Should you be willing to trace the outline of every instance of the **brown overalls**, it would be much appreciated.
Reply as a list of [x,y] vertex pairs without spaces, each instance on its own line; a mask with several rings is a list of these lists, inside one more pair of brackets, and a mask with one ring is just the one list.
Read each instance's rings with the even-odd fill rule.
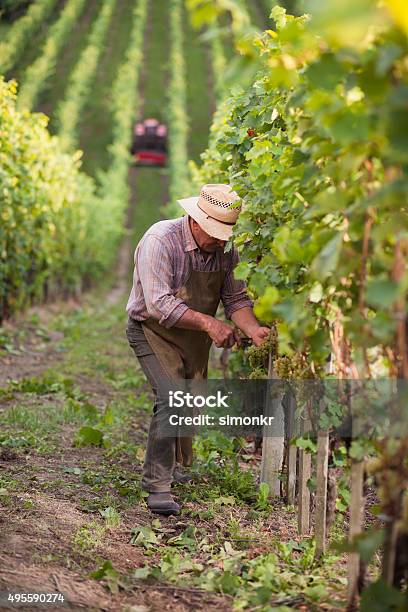
[[[204,332],[173,327],[168,329],[163,326],[155,319],[150,318],[142,322],[142,327],[147,341],[167,376],[170,380],[187,379],[202,379],[207,377],[207,373],[209,353],[212,342],[208,334]],[[142,483],[145,489],[154,491],[159,489],[155,484],[156,474],[158,480],[163,481],[163,470],[168,471],[170,483],[173,469],[176,461],[186,466],[190,466],[192,462],[192,438],[182,437],[169,440],[168,446],[163,439],[159,439],[157,421],[158,416],[157,411],[153,416],[150,428]],[[221,299],[221,291],[225,276],[225,270],[221,269],[221,262],[219,262],[218,270],[210,272],[193,270],[191,258],[190,274],[184,286],[179,289],[175,295],[179,298],[191,309],[214,317]],[[161,406],[159,410],[170,410],[168,406]]]

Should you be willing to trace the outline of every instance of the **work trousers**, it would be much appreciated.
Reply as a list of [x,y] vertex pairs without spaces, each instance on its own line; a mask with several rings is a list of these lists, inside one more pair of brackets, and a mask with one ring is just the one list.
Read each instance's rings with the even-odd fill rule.
[[155,401],[149,430],[146,453],[141,484],[143,489],[149,492],[169,492],[176,463],[176,438],[159,435],[159,424],[162,419],[168,418],[168,404],[163,398],[166,393],[160,393],[163,382],[169,379],[167,375],[147,341],[141,323],[129,316],[126,328],[126,333],[128,341],[136,356],[147,379],[153,390]]

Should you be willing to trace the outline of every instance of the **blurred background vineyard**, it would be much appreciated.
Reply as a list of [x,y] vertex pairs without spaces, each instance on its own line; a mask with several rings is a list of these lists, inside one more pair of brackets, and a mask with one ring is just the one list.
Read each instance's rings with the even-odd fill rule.
[[[210,2],[108,0],[104,1],[58,0],[14,1],[3,0],[0,5],[0,55],[2,132],[0,260],[0,321],[30,304],[64,295],[77,295],[106,276],[118,258],[119,247],[125,234],[135,243],[148,225],[162,217],[177,213],[174,201],[177,196],[194,192],[188,160],[198,162],[207,145],[213,112],[234,86],[249,84],[259,65],[259,59],[251,40],[266,27],[274,27],[269,16],[274,0]],[[170,166],[164,170],[134,169],[129,151],[134,121],[151,115],[169,124]],[[287,2],[288,10],[302,11],[302,3]]]
[[[203,182],[230,182],[246,203],[234,236],[243,256],[236,275],[247,281],[259,317],[267,323],[277,322],[280,354],[276,360],[277,374],[283,378],[338,376],[342,378],[408,378],[407,317],[408,195],[408,10],[406,0],[255,0],[0,0],[0,323],[32,304],[80,295],[93,285],[111,286],[122,261],[124,278],[130,282],[133,248],[147,227],[161,218],[177,215],[176,198],[195,194]],[[402,442],[384,435],[375,447],[355,444],[353,461],[374,453],[379,455],[371,473],[379,482],[395,484],[379,487],[379,505],[389,524],[383,536],[386,543],[408,533],[407,460],[400,461]],[[169,125],[169,164],[162,169],[134,167],[130,152],[134,122],[150,116]],[[395,573],[387,561],[383,575],[389,587],[406,585],[406,564]],[[336,418],[325,414],[325,430],[332,428]]]
[[[0,4],[0,54],[2,133],[1,151],[2,221],[0,232],[0,320],[30,304],[61,295],[77,294],[105,276],[117,259],[119,246],[126,231],[134,244],[149,224],[163,216],[162,207],[192,189],[187,167],[188,159],[197,160],[207,145],[211,118],[217,104],[233,83],[248,79],[254,71],[255,56],[249,41],[250,36],[268,23],[271,2],[234,2],[215,11],[216,3],[202,3],[192,21],[193,1],[188,7],[181,1],[143,1],[123,0],[97,1],[69,0],[9,1]],[[131,168],[130,148],[133,124],[138,118],[154,116],[170,125],[170,164],[166,170]],[[243,57],[236,50],[243,44]]]

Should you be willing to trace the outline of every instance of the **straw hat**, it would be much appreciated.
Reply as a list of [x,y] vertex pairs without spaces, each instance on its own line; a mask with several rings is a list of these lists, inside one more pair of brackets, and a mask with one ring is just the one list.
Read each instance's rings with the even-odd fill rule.
[[224,184],[206,184],[201,189],[199,197],[191,197],[178,200],[178,202],[188,214],[199,224],[201,228],[211,236],[223,240],[227,240],[232,236],[233,227],[237,220],[241,207],[238,203],[240,199],[237,193],[232,190],[231,186]]

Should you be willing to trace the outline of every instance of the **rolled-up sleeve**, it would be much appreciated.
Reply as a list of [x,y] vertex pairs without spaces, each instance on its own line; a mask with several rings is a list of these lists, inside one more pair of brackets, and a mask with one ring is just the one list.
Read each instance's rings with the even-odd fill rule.
[[221,292],[221,299],[224,306],[225,314],[228,319],[231,319],[231,315],[238,310],[245,307],[253,307],[253,301],[248,296],[245,282],[234,278],[233,271],[239,261],[238,252],[233,248],[231,259],[231,263],[227,270],[223,285]]
[[173,267],[172,255],[166,242],[159,237],[148,233],[140,243],[135,255],[135,263],[142,288],[147,311],[150,316],[158,320],[160,324],[167,328],[172,327],[189,308],[181,299],[176,298],[172,289]]

